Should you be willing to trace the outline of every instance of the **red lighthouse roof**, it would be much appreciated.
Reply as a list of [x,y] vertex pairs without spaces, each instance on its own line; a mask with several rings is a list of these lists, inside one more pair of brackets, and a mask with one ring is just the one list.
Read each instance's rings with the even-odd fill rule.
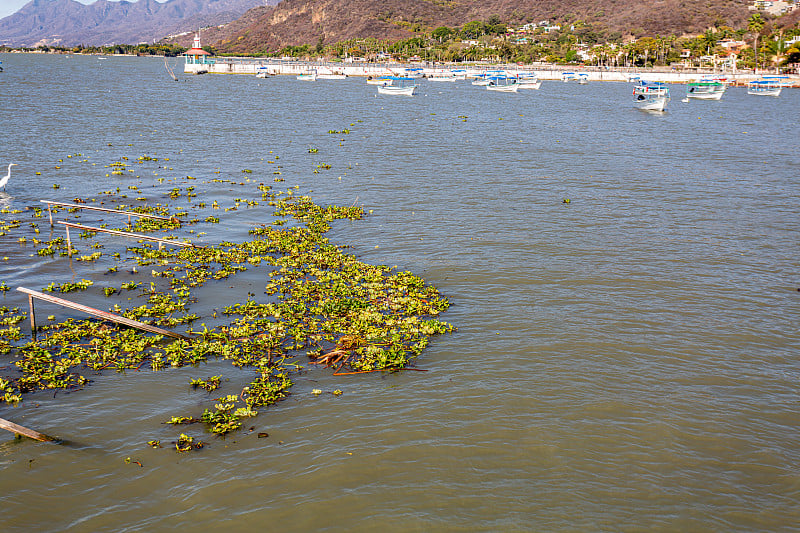
[[193,47],[185,52],[184,55],[198,56],[203,55],[212,55],[206,51],[201,48],[199,34],[196,34],[193,43]]

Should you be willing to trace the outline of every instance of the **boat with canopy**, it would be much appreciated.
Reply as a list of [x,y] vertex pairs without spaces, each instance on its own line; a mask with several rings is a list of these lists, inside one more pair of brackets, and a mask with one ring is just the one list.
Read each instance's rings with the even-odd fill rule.
[[633,90],[634,106],[640,109],[650,111],[664,111],[669,100],[670,100],[669,89],[664,83],[640,80]]
[[380,85],[377,88],[379,94],[412,96],[415,94],[417,86],[415,82],[415,78],[402,76],[390,76],[392,77],[387,77],[392,84]]

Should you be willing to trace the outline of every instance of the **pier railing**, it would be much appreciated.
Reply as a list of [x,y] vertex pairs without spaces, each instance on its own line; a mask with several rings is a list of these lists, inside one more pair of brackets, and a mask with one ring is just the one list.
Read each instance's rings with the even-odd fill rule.
[[127,215],[128,219],[128,225],[130,226],[132,217],[160,220],[168,220],[180,225],[180,220],[176,217],[167,217],[156,215],[100,207],[88,205],[83,205],[71,203],[43,200],[39,201],[48,205],[50,224],[51,227],[55,226],[53,222],[52,205],[63,207],[70,209],[81,209]]
[[22,287],[17,287],[17,290],[28,295],[30,316],[31,330],[34,334],[36,329],[35,310],[33,300],[35,298],[65,307],[83,312],[95,317],[131,327],[158,334],[178,339],[191,340],[187,336],[160,328],[108,312],[97,309],[61,298]]
[[68,251],[68,256],[72,256],[72,251],[71,240],[69,230],[70,227],[92,232],[98,232],[116,235],[143,240],[153,241],[159,243],[159,250],[161,250],[164,244],[168,244],[183,247],[191,247],[196,248],[197,246],[192,243],[161,238],[135,233],[96,227],[62,221],[57,222],[65,226]]

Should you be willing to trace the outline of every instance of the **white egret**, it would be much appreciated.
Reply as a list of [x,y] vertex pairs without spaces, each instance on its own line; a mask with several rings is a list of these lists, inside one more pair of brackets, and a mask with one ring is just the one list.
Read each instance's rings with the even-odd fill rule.
[[10,163],[8,167],[8,173],[1,179],[0,180],[0,185],[5,191],[5,187],[8,182],[10,178],[11,172],[11,167],[13,166],[17,166],[17,164],[11,163]]

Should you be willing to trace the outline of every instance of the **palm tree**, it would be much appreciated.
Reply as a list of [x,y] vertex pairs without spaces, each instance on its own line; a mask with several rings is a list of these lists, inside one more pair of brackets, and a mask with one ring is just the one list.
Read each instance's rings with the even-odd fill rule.
[[711,55],[711,53],[717,45],[718,39],[716,33],[712,30],[708,29],[701,37],[701,42],[705,43],[706,51],[706,55]]
[[754,72],[757,73],[758,69],[758,48],[757,46],[759,33],[761,32],[765,24],[765,21],[760,13],[755,13],[749,18],[747,27],[750,32],[754,34],[754,47],[755,63]]

